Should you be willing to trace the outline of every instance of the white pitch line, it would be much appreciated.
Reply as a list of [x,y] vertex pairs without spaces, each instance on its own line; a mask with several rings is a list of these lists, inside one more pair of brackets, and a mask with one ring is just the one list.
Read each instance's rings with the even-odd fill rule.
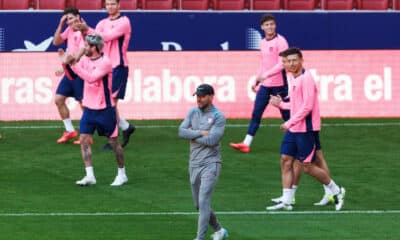
[[[389,122],[381,123],[375,122],[370,122],[368,123],[323,123],[322,126],[327,127],[366,127],[387,126],[400,126],[400,122]],[[0,126],[0,129],[48,129],[63,128],[63,126],[59,125],[44,125],[42,126]],[[136,125],[137,128],[177,128],[180,126],[176,125]],[[233,128],[248,127],[248,124],[226,124],[226,128],[227,127]],[[279,124],[262,124],[259,126],[264,127],[278,127],[281,125]]]
[[[63,212],[45,213],[35,213],[31,212],[23,213],[0,213],[0,217],[30,217],[53,216],[178,216],[197,215],[199,212],[181,212],[176,212],[111,212],[77,213],[69,212],[61,213]],[[221,215],[322,215],[345,214],[359,214],[363,215],[380,214],[400,214],[400,210],[348,210],[344,211],[220,211],[215,213]]]

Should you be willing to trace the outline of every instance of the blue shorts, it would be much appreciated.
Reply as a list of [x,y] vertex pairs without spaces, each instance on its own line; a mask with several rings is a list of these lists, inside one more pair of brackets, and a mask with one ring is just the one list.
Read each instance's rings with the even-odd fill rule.
[[96,129],[99,136],[114,137],[118,136],[118,127],[117,123],[115,107],[110,107],[112,108],[108,108],[101,110],[93,110],[86,108],[84,108],[82,117],[80,121],[80,134],[88,134],[93,135]]
[[125,66],[118,66],[113,69],[112,76],[112,92],[113,98],[124,99],[125,95],[127,82],[128,78],[129,68]]
[[83,97],[83,91],[84,81],[80,78],[78,77],[72,80],[69,80],[66,75],[64,75],[61,80],[57,88],[56,93],[56,94],[61,95],[67,97],[74,97],[77,101],[81,101]]
[[315,131],[313,132],[315,137],[316,150],[320,150],[322,149],[319,136],[319,131]]
[[303,163],[310,163],[315,161],[315,152],[317,149],[317,139],[319,144],[319,137],[318,132],[292,133],[294,132],[287,131],[283,139],[281,146],[281,152],[280,150],[281,155],[288,155],[293,157]]

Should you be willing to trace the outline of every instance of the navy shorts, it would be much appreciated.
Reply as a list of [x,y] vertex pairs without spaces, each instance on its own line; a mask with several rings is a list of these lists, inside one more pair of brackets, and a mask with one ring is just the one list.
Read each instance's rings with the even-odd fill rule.
[[283,139],[281,146],[281,152],[280,150],[281,155],[288,155],[293,157],[303,163],[310,163],[315,161],[315,152],[317,149],[317,139],[319,144],[319,139],[318,132],[294,133],[287,130]]
[[93,135],[96,129],[99,136],[114,137],[118,137],[118,127],[117,123],[115,107],[110,107],[112,108],[108,108],[101,110],[93,110],[86,108],[84,108],[82,117],[80,121],[80,134],[88,134]]
[[127,82],[128,78],[129,68],[125,66],[118,66],[113,69],[112,76],[112,94],[113,98],[124,99],[126,90]]
[[84,81],[79,77],[76,78],[72,80],[69,80],[66,75],[64,75],[61,80],[57,88],[56,93],[56,94],[61,95],[67,97],[74,97],[77,101],[81,101],[83,97],[83,91]]

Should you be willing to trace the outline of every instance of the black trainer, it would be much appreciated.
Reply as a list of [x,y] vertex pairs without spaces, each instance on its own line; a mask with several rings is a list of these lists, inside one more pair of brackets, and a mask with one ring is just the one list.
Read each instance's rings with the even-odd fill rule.
[[131,135],[135,132],[136,128],[135,126],[130,124],[128,128],[129,129],[124,130],[123,133],[123,140],[121,146],[124,147],[128,144],[129,140]]

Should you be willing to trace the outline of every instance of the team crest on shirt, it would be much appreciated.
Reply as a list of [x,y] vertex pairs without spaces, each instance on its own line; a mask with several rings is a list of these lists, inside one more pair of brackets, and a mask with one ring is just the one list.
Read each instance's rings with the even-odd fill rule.
[[269,51],[272,52],[274,51],[274,47],[269,47]]
[[209,124],[213,123],[214,119],[212,118],[208,118],[207,121]]

